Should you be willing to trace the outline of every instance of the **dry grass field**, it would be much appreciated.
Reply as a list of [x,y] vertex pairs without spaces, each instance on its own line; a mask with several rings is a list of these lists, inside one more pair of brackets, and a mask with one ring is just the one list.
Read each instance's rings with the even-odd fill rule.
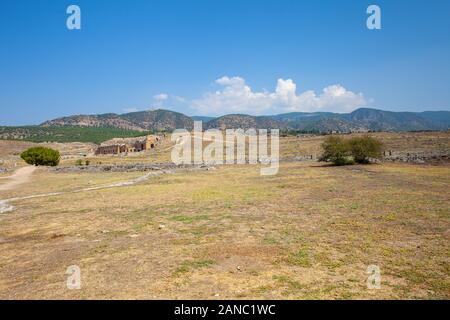
[[0,140],[0,167],[12,169],[18,166],[22,166],[26,164],[20,159],[20,153],[28,148],[35,146],[43,146],[52,148],[58,150],[61,154],[62,163],[68,163],[73,162],[84,155],[91,154],[95,150],[96,146],[95,144],[87,143],[39,143],[39,144],[31,142],[21,141],[16,141]]
[[[21,198],[10,202],[15,210],[0,214],[0,299],[108,299],[112,298],[141,299],[450,299],[450,217],[449,200],[450,168],[449,164],[427,165],[389,163],[335,167],[313,161],[287,161],[281,163],[279,173],[273,176],[260,176],[259,166],[245,165],[217,166],[215,170],[163,174],[134,185],[77,192],[81,189],[135,179],[145,173],[59,173],[43,168],[36,169],[27,182],[16,188],[0,191],[0,199]],[[394,151],[449,149],[449,133],[393,134],[378,133],[379,137]],[[93,163],[164,162],[170,159],[170,143],[166,140],[157,150],[131,157],[88,157]],[[281,156],[287,158],[317,151],[323,137],[281,138]],[[66,268],[75,264],[81,268],[81,290],[69,290],[66,286]],[[368,265],[379,265],[381,273],[381,289],[367,289]],[[1,159],[17,160],[10,150],[21,149],[11,142],[1,142]],[[76,154],[64,160],[62,165],[71,165],[77,159]],[[61,194],[24,199],[19,197],[49,193]],[[9,173],[1,176],[0,185],[6,183]]]
[[[379,133],[370,133],[370,135],[382,141],[386,150],[391,150],[396,154],[405,155],[409,153],[422,154],[426,154],[432,152],[437,152],[441,154],[450,154],[450,132],[428,132],[406,133],[391,133],[381,132]],[[294,136],[280,137],[280,160],[293,160],[312,156],[314,160],[319,157],[322,151],[321,146],[326,136],[308,135],[298,137]],[[90,160],[92,164],[114,164],[133,163],[154,162],[158,163],[171,161],[170,153],[173,143],[168,135],[159,145],[158,148],[143,153],[131,154],[127,156],[105,156],[93,157],[88,153],[88,157],[82,159]],[[81,158],[72,152],[73,148],[68,150],[66,146],[66,156],[61,165],[74,165],[76,160]],[[352,134],[361,136],[362,134]],[[85,145],[87,148],[91,146]]]

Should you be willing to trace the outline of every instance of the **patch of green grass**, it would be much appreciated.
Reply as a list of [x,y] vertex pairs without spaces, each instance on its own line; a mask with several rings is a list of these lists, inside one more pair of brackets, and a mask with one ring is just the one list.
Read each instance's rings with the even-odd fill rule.
[[188,224],[192,223],[196,221],[205,220],[209,220],[209,217],[206,215],[187,216],[185,215],[177,215],[169,218],[170,220],[175,221],[182,222]]
[[214,264],[216,262],[213,260],[188,260],[190,261],[185,261],[175,270],[174,275],[178,275],[190,272],[192,270],[208,267]]
[[276,239],[272,237],[267,237],[263,239],[263,242],[266,244],[271,245],[275,245],[279,244],[279,241]]
[[327,252],[324,252],[320,251],[315,253],[315,261],[320,264],[326,266],[330,271],[334,271],[334,270],[343,266],[344,266],[344,261],[341,259],[331,257]]
[[278,284],[286,288],[283,293],[285,295],[290,295],[295,293],[303,289],[304,289],[304,287],[301,283],[296,280],[291,278],[291,277],[284,275],[275,275],[271,278],[279,283]]
[[253,290],[254,293],[261,295],[270,292],[274,290],[274,287],[271,285],[262,285]]
[[310,260],[308,251],[305,249],[301,249],[296,252],[290,255],[289,260],[288,258],[289,263],[299,266],[304,267],[309,267],[311,266],[311,262]]

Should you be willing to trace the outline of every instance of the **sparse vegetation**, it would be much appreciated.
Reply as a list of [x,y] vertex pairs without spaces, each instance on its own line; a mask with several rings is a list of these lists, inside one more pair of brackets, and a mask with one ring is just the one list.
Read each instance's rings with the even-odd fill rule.
[[380,159],[382,156],[382,143],[378,140],[370,136],[354,137],[347,139],[337,136],[330,136],[325,139],[322,145],[324,152],[319,160],[324,161],[331,162],[335,165],[345,165],[357,163],[363,164],[370,162],[370,159]]
[[346,165],[355,163],[351,157],[350,148],[348,141],[341,137],[335,136],[330,136],[325,139],[322,145],[324,152],[319,160],[322,161],[332,162],[335,165]]
[[[36,170],[30,181],[13,190],[0,191],[0,200],[46,193],[55,194],[47,197],[26,198],[10,201],[15,210],[1,215],[1,246],[5,263],[0,263],[0,298],[83,299],[208,299],[216,297],[225,299],[450,299],[450,281],[446,262],[449,250],[448,233],[450,226],[448,203],[449,167],[447,163],[417,165],[385,162],[378,166],[338,167],[317,164],[308,157],[306,161],[282,161],[278,175],[271,177],[261,177],[259,167],[246,165],[218,166],[217,170],[164,174],[135,185],[97,190],[91,187],[115,184],[142,176],[144,172],[102,173],[68,173],[49,170]],[[371,133],[394,152],[449,150],[449,133]],[[170,139],[166,139],[162,148],[155,150],[155,156],[83,158],[76,149],[61,163],[72,166],[77,159],[94,163],[160,162],[170,160]],[[301,152],[307,155],[319,153],[321,144],[327,136],[282,138],[280,152],[282,156],[291,157]],[[66,290],[64,272],[71,263],[82,267],[83,280],[82,290]],[[33,143],[0,141],[0,159],[11,159]],[[380,290],[368,290],[366,269],[371,263],[381,267],[382,281]],[[64,193],[88,187],[88,192]],[[62,144],[58,146],[61,154],[67,154]],[[350,138],[364,135],[352,134]]]
[[[270,179],[260,177],[258,168],[247,166],[225,166],[215,171],[169,174],[132,186],[16,201],[12,203],[17,209],[2,216],[2,238],[9,243],[1,249],[8,262],[0,265],[0,298],[34,298],[38,287],[39,298],[168,298],[181,299],[210,298],[219,292],[222,299],[236,298],[238,294],[247,299],[338,299],[350,297],[358,299],[377,298],[382,299],[449,298],[449,282],[446,262],[449,245],[445,235],[449,225],[448,199],[447,195],[449,170],[446,166],[421,166],[405,164],[385,164],[355,171],[342,167],[319,166],[311,163],[283,162],[277,176]],[[74,174],[51,172],[34,176],[35,182],[2,195],[8,197],[60,191],[113,183],[137,177],[143,173],[92,173]],[[80,263],[84,274],[83,291],[73,292],[55,284],[61,277],[61,270],[74,261]],[[374,292],[366,288],[368,264],[379,264],[383,276],[381,289]],[[115,281],[97,281],[99,271],[102,279]],[[127,284],[129,291],[117,290]],[[289,190],[277,186],[289,184]],[[54,239],[53,232],[63,236]],[[353,208],[358,205],[357,214]]]
[[44,147],[32,147],[21,153],[21,158],[27,163],[33,165],[40,166],[38,165],[47,166],[58,166],[60,159],[60,155],[59,151]]
[[362,137],[355,137],[351,138],[348,142],[350,150],[351,156],[352,154],[353,160],[357,163],[369,163],[370,159],[380,159],[382,156],[382,143],[378,140],[372,137],[368,136],[364,136]]

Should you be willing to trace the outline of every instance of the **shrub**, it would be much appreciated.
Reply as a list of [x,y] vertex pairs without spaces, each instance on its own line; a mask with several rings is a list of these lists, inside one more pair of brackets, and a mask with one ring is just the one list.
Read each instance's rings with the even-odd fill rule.
[[86,160],[85,163],[86,166],[89,166],[90,164],[90,160]]
[[60,153],[56,150],[50,148],[40,147],[32,147],[21,153],[21,157],[26,163],[37,166],[41,165],[48,166],[58,166],[60,159]]
[[79,159],[75,161],[75,165],[78,166],[82,166],[82,161],[83,160]]
[[327,137],[322,145],[324,152],[318,161],[324,161],[331,162],[336,165],[345,165],[353,163],[350,152],[348,141],[340,137],[332,136]]
[[380,159],[382,156],[382,147],[383,147],[382,143],[378,140],[369,136],[362,137],[357,137],[351,138],[348,142],[350,149],[351,154],[353,158],[356,163],[369,163],[371,158],[376,159]]
[[376,139],[368,136],[360,137],[356,137],[348,139],[344,139],[340,137],[332,136],[328,136],[322,145],[324,152],[319,160],[320,161],[329,161],[336,165],[344,165],[358,163],[369,163],[371,159],[378,159],[382,157],[382,143]]

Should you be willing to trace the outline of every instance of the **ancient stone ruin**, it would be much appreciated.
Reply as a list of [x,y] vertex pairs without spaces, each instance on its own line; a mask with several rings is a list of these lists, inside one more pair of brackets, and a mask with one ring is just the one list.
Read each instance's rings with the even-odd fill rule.
[[95,155],[105,155],[140,152],[147,150],[153,149],[160,140],[159,136],[149,135],[145,137],[133,138],[115,138],[105,142],[100,145],[95,152]]

